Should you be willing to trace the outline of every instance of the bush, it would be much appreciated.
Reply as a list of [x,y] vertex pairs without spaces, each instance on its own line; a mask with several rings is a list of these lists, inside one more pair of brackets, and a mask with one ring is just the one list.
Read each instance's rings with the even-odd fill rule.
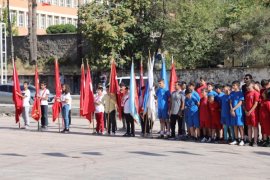
[[62,24],[58,25],[54,25],[50,26],[46,29],[47,34],[53,34],[68,33],[72,33],[76,32],[76,27],[74,25],[70,24]]

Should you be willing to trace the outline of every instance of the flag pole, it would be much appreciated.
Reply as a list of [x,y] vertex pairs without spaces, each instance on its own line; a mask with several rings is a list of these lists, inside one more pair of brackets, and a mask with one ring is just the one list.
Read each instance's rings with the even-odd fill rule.
[[[107,126],[106,129],[107,127],[107,132],[109,135],[109,124],[110,112],[108,112],[107,118],[106,122],[107,120]],[[109,87],[109,92],[107,92],[107,94],[109,98],[109,106],[108,111],[110,111],[110,103],[111,105],[110,100],[110,89]],[[110,72],[110,76],[109,80],[111,80],[111,73],[113,72]],[[111,59],[111,64],[112,66],[113,59]],[[111,87],[111,84],[110,85]]]
[[95,131],[94,125],[95,119],[95,114],[93,112],[93,117],[94,115],[93,120],[93,134]]

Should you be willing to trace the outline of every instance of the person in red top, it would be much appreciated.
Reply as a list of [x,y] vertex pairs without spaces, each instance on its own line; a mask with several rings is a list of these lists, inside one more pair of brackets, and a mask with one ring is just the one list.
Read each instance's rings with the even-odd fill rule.
[[208,105],[208,99],[207,92],[208,94],[207,88],[205,88],[201,90],[202,97],[200,101],[199,112],[200,123],[200,127],[203,131],[203,137],[201,141],[202,142],[207,142],[210,137],[210,142],[211,140],[211,124],[209,112]]
[[[255,84],[254,80],[246,84],[247,91],[245,95],[244,108],[246,119],[246,124],[248,127],[248,141],[247,143],[251,146],[257,147],[258,133],[258,106],[260,95],[254,88]],[[252,144],[252,135],[254,131],[254,141],[253,145]]]
[[266,89],[262,95],[263,96],[263,100],[260,107],[259,112],[261,122],[261,126],[263,134],[263,146],[268,147],[270,147],[270,143],[267,139],[268,136],[270,139],[270,89]]
[[[212,141],[217,140],[217,139],[222,137],[221,132],[220,132],[222,128],[221,121],[220,122],[221,117],[220,106],[219,104],[215,99],[213,94],[209,94],[208,97],[208,106],[210,115],[211,123],[211,127],[212,133],[211,131]],[[215,137],[216,135],[216,139]]]
[[200,97],[201,99],[203,97],[202,90],[206,88],[207,88],[207,84],[204,78],[202,77],[200,77],[200,85],[196,90]]

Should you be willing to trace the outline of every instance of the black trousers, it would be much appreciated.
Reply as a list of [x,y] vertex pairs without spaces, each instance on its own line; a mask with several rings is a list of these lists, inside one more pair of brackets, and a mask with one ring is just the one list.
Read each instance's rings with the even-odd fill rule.
[[48,105],[41,105],[41,126],[44,126],[42,127],[47,126],[48,126]]
[[182,129],[182,124],[183,118],[178,115],[171,115],[170,120],[171,136],[175,137],[175,135],[176,121],[178,124],[178,135],[182,135],[183,134]]
[[109,113],[105,113],[106,119],[107,122],[108,120],[108,130],[107,130],[110,135],[111,132],[114,133],[116,132],[116,116],[115,118],[116,114],[116,111],[114,110]]
[[141,124],[142,131],[141,129],[142,134],[149,133],[150,133],[150,129],[151,129],[153,124],[152,123],[151,118],[150,120],[146,114],[143,118],[140,116]]
[[126,134],[127,132],[127,134],[131,134],[135,135],[135,125],[133,117],[128,113],[127,115],[126,113],[124,114],[125,116],[127,128]]

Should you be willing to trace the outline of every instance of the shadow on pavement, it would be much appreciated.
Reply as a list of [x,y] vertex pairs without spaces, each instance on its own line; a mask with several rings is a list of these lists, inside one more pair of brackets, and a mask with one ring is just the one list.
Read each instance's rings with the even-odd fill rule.
[[168,155],[161,154],[153,153],[142,151],[130,151],[129,153],[142,155],[149,156],[166,156]]
[[62,153],[41,153],[48,156],[57,157],[68,157],[68,156]]
[[270,152],[256,151],[253,152],[256,154],[261,155],[270,156]]
[[229,154],[233,154],[238,155],[239,153],[230,152],[224,151],[212,151],[210,152],[215,152]]
[[104,155],[102,153],[98,152],[82,152],[82,154],[89,155],[99,156]]
[[192,152],[184,151],[167,151],[171,153],[183,154],[190,155],[203,156],[202,154],[190,153]]
[[23,155],[15,153],[1,153],[0,155],[7,156],[21,157],[26,157],[26,155]]

